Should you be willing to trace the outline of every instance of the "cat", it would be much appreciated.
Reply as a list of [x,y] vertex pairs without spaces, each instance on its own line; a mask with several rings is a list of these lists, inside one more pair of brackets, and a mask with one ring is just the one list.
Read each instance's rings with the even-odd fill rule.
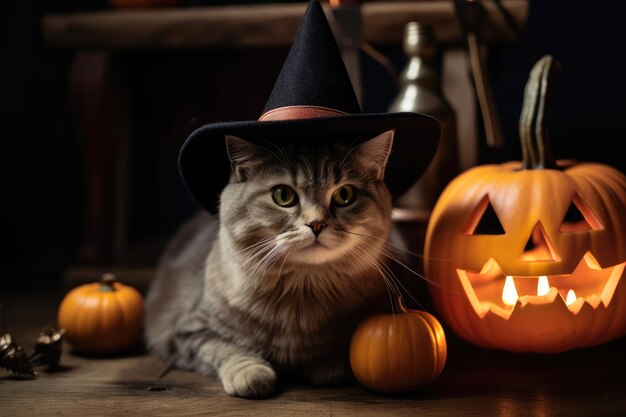
[[353,328],[367,315],[380,310],[381,300],[387,299],[384,248],[390,234],[392,205],[390,192],[384,182],[384,172],[392,147],[394,130],[389,130],[352,147],[339,143],[311,146],[262,146],[228,134],[225,139],[232,170],[230,181],[221,192],[219,215],[200,212],[184,224],[170,242],[160,259],[156,274],[146,296],[146,344],[152,353],[181,369],[219,377],[225,392],[233,396],[252,398],[271,396],[277,385],[277,375],[297,370],[316,385],[337,384],[351,379],[348,350]]

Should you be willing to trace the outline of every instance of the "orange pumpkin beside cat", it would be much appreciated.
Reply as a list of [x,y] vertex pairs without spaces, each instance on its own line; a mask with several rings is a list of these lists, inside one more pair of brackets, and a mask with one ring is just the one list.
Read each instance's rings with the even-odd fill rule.
[[87,354],[105,354],[120,353],[137,347],[141,341],[143,328],[143,297],[135,288],[118,282],[112,274],[104,274],[100,282],[83,284],[73,289],[63,298],[58,311],[58,325],[66,331],[65,338],[76,352]]

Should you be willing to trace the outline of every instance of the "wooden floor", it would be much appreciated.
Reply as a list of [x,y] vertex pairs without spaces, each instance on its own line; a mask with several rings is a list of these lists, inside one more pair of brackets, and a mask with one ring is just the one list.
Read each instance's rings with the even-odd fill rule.
[[[443,373],[430,387],[410,395],[388,396],[370,392],[355,383],[340,388],[317,388],[301,380],[287,379],[281,381],[279,392],[271,399],[251,400],[228,397],[217,381],[187,372],[173,371],[160,381],[157,377],[163,366],[159,360],[143,352],[116,358],[86,358],[73,355],[66,343],[61,362],[63,367],[55,373],[42,372],[34,379],[16,378],[0,367],[0,416],[137,416],[289,416],[502,416],[626,416],[626,338],[598,347],[579,350],[557,355],[524,355],[479,349],[462,342],[448,331],[449,357]],[[4,304],[8,331],[28,352],[39,332],[46,326],[55,326],[55,312],[66,288],[42,291],[32,289],[0,293],[0,303]]]

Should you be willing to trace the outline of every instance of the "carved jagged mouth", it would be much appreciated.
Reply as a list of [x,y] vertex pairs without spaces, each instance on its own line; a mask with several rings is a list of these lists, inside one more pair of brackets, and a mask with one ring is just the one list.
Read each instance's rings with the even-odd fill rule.
[[564,306],[573,314],[578,314],[585,303],[595,309],[601,304],[608,308],[623,272],[626,262],[613,266],[602,268],[591,253],[587,252],[571,274],[532,276],[508,276],[492,257],[483,266],[480,272],[457,269],[458,276],[469,300],[477,314],[482,318],[490,311],[508,320],[515,309],[522,308],[529,304],[537,305],[558,303]]

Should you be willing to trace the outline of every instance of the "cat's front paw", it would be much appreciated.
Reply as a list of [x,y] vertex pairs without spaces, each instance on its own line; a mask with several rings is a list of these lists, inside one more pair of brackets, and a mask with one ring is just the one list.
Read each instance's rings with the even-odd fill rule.
[[353,378],[353,374],[350,367],[349,362],[345,356],[332,356],[330,357],[324,357],[306,364],[302,367],[302,371],[305,377],[315,384],[320,386],[327,385],[338,385],[347,382]]
[[268,396],[273,393],[276,381],[276,374],[273,368],[267,363],[261,359],[250,357],[243,357],[230,360],[220,368],[219,375],[224,389],[229,395],[246,398],[259,398]]

